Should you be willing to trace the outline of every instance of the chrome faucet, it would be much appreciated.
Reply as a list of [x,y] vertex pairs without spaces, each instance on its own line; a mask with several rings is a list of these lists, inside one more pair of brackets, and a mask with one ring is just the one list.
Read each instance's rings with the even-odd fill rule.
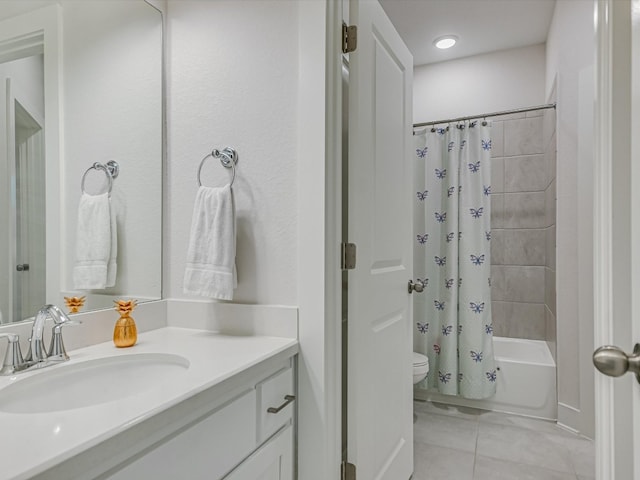
[[[9,342],[5,357],[3,366],[0,370],[0,375],[9,375],[20,372],[44,367],[62,362],[69,359],[64,347],[62,336],[62,327],[66,325],[77,325],[82,322],[72,320],[58,307],[54,305],[46,305],[38,311],[33,324],[29,345],[29,350],[24,360],[21,353],[18,335],[10,333],[0,334],[0,338],[7,337]],[[54,323],[49,351],[45,348],[43,335],[45,322],[50,316]]]

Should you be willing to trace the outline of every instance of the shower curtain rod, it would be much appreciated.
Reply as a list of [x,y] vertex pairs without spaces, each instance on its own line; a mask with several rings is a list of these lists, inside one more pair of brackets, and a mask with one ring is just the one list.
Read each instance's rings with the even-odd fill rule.
[[446,123],[450,123],[467,120],[484,118],[505,115],[510,114],[521,113],[543,109],[556,108],[556,103],[552,103],[533,107],[528,107],[522,108],[477,115],[461,117],[450,119],[426,122],[413,124],[414,129],[415,128]]

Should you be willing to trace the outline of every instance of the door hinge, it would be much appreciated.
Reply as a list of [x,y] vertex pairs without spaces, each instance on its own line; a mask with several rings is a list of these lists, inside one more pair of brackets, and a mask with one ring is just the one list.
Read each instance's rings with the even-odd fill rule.
[[355,269],[356,265],[356,245],[353,243],[341,243],[341,270],[350,270]]
[[354,464],[346,462],[342,462],[341,467],[341,480],[356,480],[356,468]]
[[349,53],[355,51],[357,47],[357,26],[353,25],[349,26],[343,23],[342,32],[342,53]]

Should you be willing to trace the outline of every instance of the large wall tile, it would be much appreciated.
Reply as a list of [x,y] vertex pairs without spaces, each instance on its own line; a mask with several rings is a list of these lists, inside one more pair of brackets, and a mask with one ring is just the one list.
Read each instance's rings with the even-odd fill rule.
[[542,142],[542,134],[543,116],[538,117],[518,119],[505,122],[504,127],[504,156],[515,156],[531,154],[541,154],[544,152]]
[[556,224],[556,208],[557,201],[556,184],[556,180],[554,179],[549,186],[545,191],[545,226],[547,227]]
[[545,304],[545,321],[546,341],[548,346],[555,361],[557,355],[557,331],[556,318]]
[[504,192],[523,192],[544,191],[548,184],[546,164],[544,155],[528,155],[530,156],[507,157],[504,161]]
[[547,166],[546,164],[548,181],[549,183],[557,177],[557,156],[556,137],[554,132],[548,146],[547,146],[545,150],[545,157],[547,161]]
[[500,193],[504,192],[504,160],[503,156],[498,158],[492,158],[491,163],[491,193]]
[[[544,111],[543,118],[542,138],[543,144],[543,148],[546,150],[551,141],[552,137],[556,131],[556,113],[555,109],[548,109]],[[553,143],[555,144],[555,140]]]
[[504,295],[502,299],[516,302],[543,303],[545,299],[545,267],[539,266],[501,266],[504,273]]
[[[545,261],[546,233],[545,229],[530,229],[524,230],[508,229],[506,230],[501,230],[498,236],[500,241],[500,247],[502,250],[499,254],[502,260],[501,264],[506,265],[541,266],[545,265]],[[492,244],[492,256],[494,250]]]
[[506,307],[505,309],[506,302],[500,301],[491,301],[492,311],[492,319],[493,333],[494,337],[506,337],[508,330],[507,326]]
[[514,113],[502,115],[500,115],[492,117],[494,121],[504,121],[518,119],[522,119],[526,117],[526,112],[520,112],[518,113]]
[[492,304],[492,320],[494,332],[494,336],[499,337],[522,338],[547,341],[547,327],[548,321],[545,314],[547,310],[545,304],[535,303],[526,303],[495,301]]
[[491,234],[491,265],[503,265],[505,262],[505,255],[504,257],[505,249],[505,230],[499,229],[492,229]]
[[492,229],[504,228],[505,221],[504,198],[504,194],[496,194],[492,193],[491,198],[491,217],[490,224]]
[[504,228],[542,228],[546,226],[545,209],[545,192],[530,192],[528,193],[504,193]]
[[556,316],[556,273],[555,271],[545,267],[545,297],[544,301],[547,306],[550,310],[553,315]]
[[500,328],[496,331],[496,326],[494,322],[494,336],[504,336],[512,338],[524,338],[538,340],[546,340],[545,325],[545,304],[535,303],[499,302],[492,302],[492,313],[495,304],[500,316],[498,322]]
[[493,121],[491,128],[491,157],[502,157],[504,150],[504,122],[500,121]]
[[503,301],[507,300],[506,294],[505,271],[503,266],[491,265],[491,296],[492,300],[499,301]]
[[546,259],[545,265],[549,268],[555,271],[556,265],[556,227],[557,226],[553,225],[545,229],[546,245],[545,247]]

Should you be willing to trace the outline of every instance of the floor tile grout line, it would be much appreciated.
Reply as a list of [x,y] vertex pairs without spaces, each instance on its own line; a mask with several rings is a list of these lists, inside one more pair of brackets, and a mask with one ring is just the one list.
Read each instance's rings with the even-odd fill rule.
[[478,446],[480,431],[480,419],[478,416],[478,420],[476,426],[476,434],[473,465],[472,474],[471,480],[474,480],[476,471],[476,467],[478,454]]

